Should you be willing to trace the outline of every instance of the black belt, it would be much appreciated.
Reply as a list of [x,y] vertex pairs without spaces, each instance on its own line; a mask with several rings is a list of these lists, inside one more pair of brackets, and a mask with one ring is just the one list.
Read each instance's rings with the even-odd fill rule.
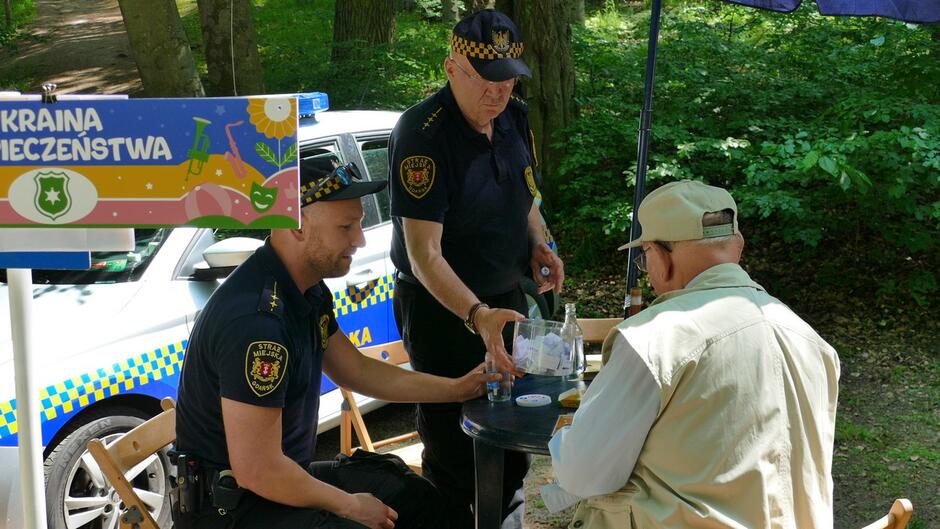
[[400,281],[411,284],[415,286],[424,287],[419,280],[413,276],[407,273],[397,269],[396,274],[396,281]]

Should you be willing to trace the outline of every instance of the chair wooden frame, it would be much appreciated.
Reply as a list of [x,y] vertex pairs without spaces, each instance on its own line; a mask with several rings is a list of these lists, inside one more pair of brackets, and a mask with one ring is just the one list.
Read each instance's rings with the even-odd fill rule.
[[[340,449],[342,454],[349,455],[359,448],[372,452],[384,447],[413,440],[419,437],[417,431],[377,441],[373,441],[368,431],[359,408],[352,392],[344,388],[340,388],[344,401],[340,424]],[[401,340],[375,346],[360,348],[360,352],[366,356],[397,365],[402,365],[410,361]],[[390,452],[401,457],[415,473],[421,474],[421,452],[423,445],[419,442]],[[352,435],[354,431],[361,445],[354,447],[352,443]]]
[[895,500],[887,515],[872,523],[861,529],[905,529],[910,521],[913,513],[913,507],[910,500],[902,498]]
[[612,328],[624,321],[622,318],[578,318],[578,323],[582,330],[583,334],[584,343],[603,343]]
[[161,407],[164,411],[123,435],[107,447],[100,439],[93,439],[88,442],[87,447],[105,476],[118,493],[125,506],[119,517],[120,529],[160,529],[144,502],[138,496],[126,478],[125,473],[175,440],[176,413],[174,401],[170,398],[164,398],[161,402]]

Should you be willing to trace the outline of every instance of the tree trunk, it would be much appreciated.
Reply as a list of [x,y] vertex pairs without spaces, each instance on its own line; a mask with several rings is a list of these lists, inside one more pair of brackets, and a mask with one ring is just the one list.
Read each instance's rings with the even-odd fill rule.
[[208,72],[206,90],[209,95],[216,96],[247,95],[264,93],[263,71],[256,41],[256,31],[253,24],[252,3],[248,0],[197,0],[202,32],[202,36]]
[[562,180],[557,170],[566,149],[552,145],[560,140],[559,132],[573,121],[577,113],[575,102],[575,73],[571,40],[570,17],[570,7],[566,0],[541,0],[537,2],[502,0],[496,6],[503,4],[511,9],[504,11],[518,25],[524,44],[523,58],[532,70],[532,79],[522,83],[529,108],[529,121],[536,140],[536,151],[539,159],[543,181],[543,193],[548,203],[557,196],[560,187],[568,178]]
[[471,14],[483,9],[493,8],[495,4],[495,0],[464,0],[465,11],[467,14]]
[[585,0],[572,0],[569,2],[570,14],[570,22],[574,24],[583,25],[585,21]]
[[451,26],[455,25],[459,19],[459,7],[458,0],[442,0],[441,14],[442,22]]
[[372,46],[391,43],[394,37],[395,29],[395,2],[387,0],[336,0],[334,24],[334,31],[332,59],[335,62],[358,57],[357,51],[366,46]]
[[11,0],[4,0],[4,11],[5,15],[6,27],[11,28],[13,24],[12,7]]
[[119,4],[130,43],[141,78],[145,93],[149,97],[200,97],[205,95],[203,87],[199,78],[189,44],[181,23],[175,0],[119,0]]

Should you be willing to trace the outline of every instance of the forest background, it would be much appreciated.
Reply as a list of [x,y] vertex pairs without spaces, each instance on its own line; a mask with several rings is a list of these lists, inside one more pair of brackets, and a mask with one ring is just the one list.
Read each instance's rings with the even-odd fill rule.
[[[822,18],[811,2],[791,14],[768,13],[711,0],[665,1],[660,39],[647,190],[676,179],[691,178],[730,188],[738,202],[747,245],[743,266],[760,283],[806,318],[841,353],[842,373],[834,466],[836,527],[856,527],[883,514],[894,497],[910,497],[915,505],[914,528],[940,527],[940,163],[940,25],[922,26],[878,18]],[[133,96],[208,95],[326,91],[334,109],[405,109],[445,83],[442,64],[455,18],[488,2],[432,0],[120,0],[141,83]],[[523,84],[544,158],[542,174],[547,214],[567,265],[566,300],[577,302],[582,316],[614,316],[622,313],[626,259],[615,247],[629,238],[649,15],[648,3],[619,1],[496,1],[520,24],[536,78]],[[37,0],[3,0],[7,20],[0,30],[3,57],[43,37],[31,24]],[[42,80],[28,69],[7,69],[0,63],[0,87],[35,91]],[[236,53],[236,78],[227,75],[228,48],[219,44],[231,37]],[[185,51],[171,73],[159,59],[173,49]],[[556,527],[562,521],[535,513],[536,526]],[[166,19],[166,35],[154,35],[149,21]],[[230,6],[235,6],[235,36],[228,33]]]

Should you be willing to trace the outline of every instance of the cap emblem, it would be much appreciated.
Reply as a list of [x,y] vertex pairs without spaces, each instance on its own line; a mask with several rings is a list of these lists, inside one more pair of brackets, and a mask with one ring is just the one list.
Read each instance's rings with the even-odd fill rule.
[[492,30],[492,45],[494,50],[501,54],[506,54],[510,49],[510,32],[507,30]]

